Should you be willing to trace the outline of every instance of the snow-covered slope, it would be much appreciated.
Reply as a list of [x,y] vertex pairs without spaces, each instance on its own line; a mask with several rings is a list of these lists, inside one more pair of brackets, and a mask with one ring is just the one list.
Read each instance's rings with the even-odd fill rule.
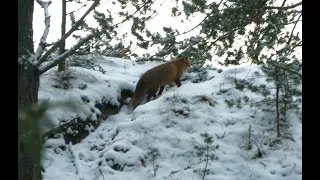
[[[193,83],[189,80],[183,81],[181,87],[166,87],[161,96],[150,102],[137,107],[132,114],[126,114],[126,104],[121,108],[119,113],[108,117],[98,128],[79,143],[74,145],[65,143],[62,138],[50,139],[44,143],[42,164],[45,171],[43,175],[45,180],[74,180],[78,179],[87,180],[183,180],[202,179],[205,171],[205,180],[243,180],[247,179],[258,180],[302,180],[302,123],[293,112],[289,119],[290,131],[294,141],[287,139],[277,140],[274,128],[274,115],[265,113],[245,105],[240,108],[230,108],[224,101],[246,95],[251,98],[262,98],[257,95],[246,91],[238,91],[230,81],[230,77],[244,78],[250,77],[253,72],[259,69],[255,66],[227,69],[220,73],[215,70],[209,70],[207,75],[213,79],[198,83]],[[72,87],[66,90],[52,87],[56,82],[54,69],[41,76],[39,99],[57,100],[72,99],[78,102],[82,108],[71,112],[66,109],[58,108],[48,111],[47,115],[53,125],[58,125],[60,119],[77,114],[88,116],[93,108],[99,114],[99,110],[94,107],[94,102],[99,102],[102,98],[117,105],[121,89],[134,90],[136,83],[143,72],[161,63],[158,62],[148,62],[140,64],[123,59],[101,57],[94,60],[108,72],[104,74],[100,72],[77,67],[70,68],[70,72],[77,78],[69,80]],[[248,143],[249,129],[250,124],[251,128],[252,149],[246,149]],[[203,133],[213,137],[213,143],[205,143]],[[257,147],[261,148],[262,158],[256,158]],[[89,100],[89,104],[82,101],[81,96],[86,96]],[[258,83],[265,82],[263,78],[254,80]],[[186,76],[195,77],[195,73],[187,73]],[[78,88],[86,84],[86,89]]]

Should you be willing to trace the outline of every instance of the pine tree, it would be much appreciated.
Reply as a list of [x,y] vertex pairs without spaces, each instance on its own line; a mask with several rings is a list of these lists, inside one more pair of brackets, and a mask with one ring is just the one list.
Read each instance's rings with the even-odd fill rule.
[[[258,64],[265,62],[265,56],[271,57],[269,51],[277,51],[278,43],[282,43],[276,38],[284,33],[283,40],[291,46],[301,47],[302,43],[299,34],[290,33],[291,29],[296,30],[296,23],[301,23],[301,16],[302,12],[301,8],[302,2],[295,3],[284,0],[280,6],[276,6],[276,0],[246,0],[216,1],[210,2],[203,0],[198,0],[186,1],[176,0],[176,7],[172,7],[172,17],[181,19],[182,23],[188,23],[189,20],[193,20],[193,16],[199,17],[200,16],[204,17],[196,26],[189,29],[174,29],[171,27],[163,27],[163,36],[158,32],[152,34],[145,25],[145,23],[138,20],[134,21],[137,25],[136,26],[140,25],[139,32],[136,36],[140,47],[145,48],[149,46],[158,46],[158,51],[153,55],[159,57],[174,56],[183,51],[188,52],[193,63],[202,66],[205,62],[214,60],[223,65],[237,65],[248,61]],[[183,39],[178,38],[198,29],[199,33]]]

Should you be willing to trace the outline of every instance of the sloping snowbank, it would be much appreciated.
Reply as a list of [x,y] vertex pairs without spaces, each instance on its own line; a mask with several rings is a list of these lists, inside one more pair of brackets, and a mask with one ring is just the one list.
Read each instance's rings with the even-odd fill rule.
[[[118,114],[110,116],[93,132],[78,144],[73,145],[67,144],[60,138],[47,140],[44,145],[44,158],[42,163],[45,170],[43,174],[45,180],[57,179],[66,180],[80,179],[87,180],[116,180],[129,179],[133,180],[194,179],[202,179],[204,167],[206,167],[205,179],[226,180],[242,180],[246,179],[259,180],[298,180],[302,179],[302,138],[301,122],[293,113],[290,119],[290,130],[295,142],[288,139],[276,140],[274,125],[275,115],[267,114],[243,104],[240,108],[230,107],[224,101],[246,95],[251,98],[258,98],[258,95],[249,92],[236,90],[230,81],[230,77],[249,77],[258,67],[252,66],[233,69],[228,69],[219,74],[216,70],[209,70],[207,76],[215,78],[199,83],[193,83],[189,80],[183,81],[180,89],[175,86],[166,88],[160,97],[148,103],[138,106],[132,114],[126,114],[126,105],[121,108]],[[51,87],[54,82],[52,71],[41,79],[40,97],[44,98],[48,96],[56,100],[60,99],[73,98],[83,105],[81,113],[85,114],[93,104],[82,102],[80,97],[84,95],[92,102],[98,101],[103,97],[116,104],[119,94],[119,89],[123,88],[134,89],[136,83],[142,73],[160,63],[149,62],[142,65],[138,64],[127,63],[128,60],[108,58],[104,58],[99,61],[101,67],[113,70],[104,74],[95,71],[73,68],[78,78],[72,81],[73,88],[69,90],[58,90]],[[58,119],[67,116],[69,112],[57,109],[49,113],[53,122],[58,123]],[[203,133],[207,133],[213,137],[213,144],[204,143]],[[252,149],[247,150],[249,128],[251,124],[251,131]],[[262,158],[254,158],[258,147],[261,148]],[[87,83],[87,88],[83,90],[75,88],[81,83]],[[255,79],[256,83],[264,82],[264,78]],[[205,157],[209,157],[207,166]],[[128,67],[123,68],[124,64]]]

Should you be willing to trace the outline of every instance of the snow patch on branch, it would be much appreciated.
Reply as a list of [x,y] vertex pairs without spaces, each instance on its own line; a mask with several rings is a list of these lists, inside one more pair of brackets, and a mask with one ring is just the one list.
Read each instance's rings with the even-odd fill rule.
[[38,4],[44,9],[45,21],[45,28],[43,33],[40,39],[39,45],[36,51],[35,56],[35,61],[37,61],[40,57],[44,50],[47,45],[47,44],[46,40],[49,33],[50,23],[50,18],[51,16],[49,14],[48,8],[51,3],[51,0],[47,1],[41,0],[37,0]]
[[26,51],[27,55],[22,55],[19,57],[18,58],[18,64],[23,65],[26,70],[28,66],[28,63],[34,65],[35,65],[34,61],[35,57],[35,55],[29,51],[27,49]]
[[57,65],[71,55],[78,49],[86,42],[92,38],[93,36],[94,35],[90,34],[88,35],[82,39],[75,45],[67,51],[60,55],[56,57],[56,58],[40,67],[39,69],[40,73],[41,74],[45,72],[53,67]]

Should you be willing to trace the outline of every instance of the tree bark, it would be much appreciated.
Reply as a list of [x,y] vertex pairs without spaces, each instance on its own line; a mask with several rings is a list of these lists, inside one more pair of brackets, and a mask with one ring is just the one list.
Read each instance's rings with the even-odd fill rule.
[[[61,32],[61,37],[63,37],[66,31],[66,0],[62,0],[62,15]],[[63,40],[60,45],[59,49],[59,53],[60,55],[64,53],[65,51],[65,40]],[[65,61],[62,61],[58,66],[58,72],[63,71],[64,71],[66,67],[65,66]]]
[[276,125],[277,137],[280,137],[281,136],[280,131],[280,119],[279,104],[279,93],[280,87],[279,80],[278,67],[275,67],[275,74],[276,78],[275,79],[276,83],[275,81],[276,85]]
[[[32,26],[33,20],[34,0],[19,0],[18,3],[18,108],[19,110],[23,109],[28,108],[33,104],[38,104],[39,71],[38,68],[34,66],[31,62],[30,58],[30,54],[34,54],[33,39],[33,30]],[[26,126],[19,126],[18,131],[18,180],[41,180],[40,159],[33,156],[28,146],[22,138],[23,135],[28,135],[30,128],[30,124],[33,124],[27,121],[33,118],[25,117],[26,121],[18,121],[19,124],[23,123]],[[35,140],[35,147],[40,147]],[[37,149],[39,154],[40,158],[40,149]]]

